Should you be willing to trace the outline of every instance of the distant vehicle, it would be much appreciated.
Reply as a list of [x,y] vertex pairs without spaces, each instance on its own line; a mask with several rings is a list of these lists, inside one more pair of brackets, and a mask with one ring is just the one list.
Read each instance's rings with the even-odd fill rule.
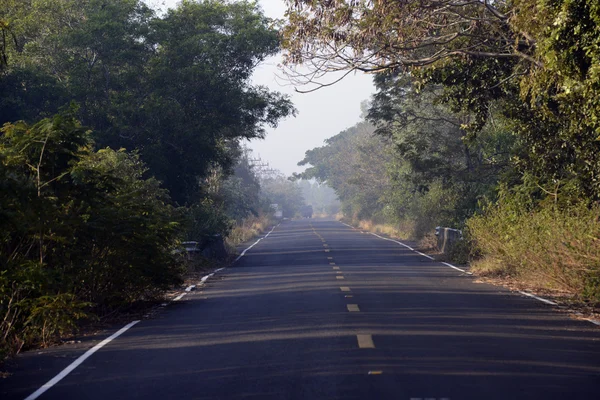
[[277,219],[282,219],[283,217],[283,211],[279,206],[278,204],[271,204],[270,206],[273,212],[273,216]]
[[313,214],[313,209],[312,205],[304,205],[301,210],[301,214],[303,218],[312,218]]

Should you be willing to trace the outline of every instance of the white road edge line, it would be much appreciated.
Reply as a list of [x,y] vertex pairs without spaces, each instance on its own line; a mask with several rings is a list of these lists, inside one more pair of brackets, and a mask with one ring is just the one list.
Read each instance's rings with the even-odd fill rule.
[[418,254],[427,258],[431,260],[435,260],[434,258],[428,255],[418,251],[414,251]]
[[87,351],[86,352],[57,375],[25,399],[26,400],[32,400],[36,399],[45,392],[64,378],[93,354],[110,342],[115,339],[141,321],[137,320],[125,326],[115,333]]
[[469,275],[472,275],[472,273],[468,271],[464,270],[453,265],[445,262],[443,262],[441,263],[449,267],[462,272]]
[[[414,252],[431,260],[435,260],[434,258],[426,254],[422,253],[403,243],[399,241],[383,237],[374,233],[370,232],[369,231],[370,234],[375,236],[381,239],[393,242],[403,246],[408,249]],[[442,264],[466,274],[471,275],[472,275],[472,273],[468,271],[464,270],[453,265],[445,262],[442,262]],[[346,224],[342,222],[342,224],[346,225],[351,227],[352,226]]]
[[275,228],[279,226],[281,224],[277,224],[279,225],[274,226],[264,237],[260,238],[254,243],[243,251],[234,261],[234,263],[241,259],[246,253],[248,251],[261,241],[261,240],[265,239],[273,232]]
[[174,301],[178,301],[182,299],[187,293],[183,293],[181,294],[172,300]]
[[[86,352],[57,375],[25,399],[26,400],[35,400],[45,392],[69,374],[93,354],[110,342],[115,339],[141,321],[137,320],[130,323]],[[240,254],[236,259],[234,263],[244,256],[246,252],[256,245],[256,244],[270,235],[279,224],[271,229],[265,236],[259,239]],[[190,285],[185,290],[185,292],[176,297],[173,301],[180,301],[187,293],[192,291],[197,285]],[[202,284],[216,273],[224,269],[225,268],[219,268],[212,273],[201,278],[201,282]]]
[[[242,258],[246,253],[248,251],[252,248],[262,240],[267,238],[274,230],[274,229],[280,225],[280,224],[274,226],[273,227],[264,237],[260,238],[255,242],[247,248],[234,260],[232,264],[236,262]],[[198,285],[204,285],[208,279],[215,275],[215,273],[219,272],[225,269],[225,267],[223,267],[213,271],[212,273],[202,277]]]
[[[405,244],[398,241],[383,237],[374,233],[370,233],[379,238],[397,243],[417,253],[432,260],[436,260],[434,258],[418,251]],[[527,292],[519,291],[519,293],[537,300],[550,305],[558,306],[558,304],[552,301],[539,297]],[[442,262],[442,264],[459,271],[472,276],[472,273],[445,262]],[[587,321],[600,327],[600,320],[590,319],[584,319]],[[350,225],[341,222],[342,224],[354,229],[356,229]]]
[[552,305],[558,305],[558,304],[552,301],[539,297],[527,292],[521,291],[519,291],[519,293],[524,295],[530,297],[547,304]]
[[375,236],[384,240],[390,241],[396,243],[405,247],[412,251],[416,251],[413,248],[401,242],[391,239],[383,237],[374,233],[370,232],[370,234]]

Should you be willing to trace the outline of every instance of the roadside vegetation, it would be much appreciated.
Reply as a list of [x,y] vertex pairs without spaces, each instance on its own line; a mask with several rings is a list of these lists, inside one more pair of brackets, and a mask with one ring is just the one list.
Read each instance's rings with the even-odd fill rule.
[[357,224],[401,237],[430,241],[435,225],[463,229],[466,238],[454,256],[472,261],[472,269],[482,274],[513,279],[534,289],[553,289],[568,292],[577,299],[596,304],[600,301],[599,217],[600,178],[600,5],[595,0],[530,0],[458,3],[445,0],[428,5],[420,2],[327,2],[303,0],[287,2],[289,19],[283,33],[288,78],[310,91],[328,83],[329,71],[364,71],[374,73],[377,92],[364,107],[364,121],[328,139],[324,146],[308,151],[300,164],[310,167],[297,177],[329,183],[340,199],[343,215]]
[[[187,268],[179,252],[181,241],[201,241],[220,235],[232,248],[272,225],[275,205],[284,218],[295,218],[310,204],[316,216],[341,214],[369,230],[431,242],[432,230],[439,225],[462,229],[467,235],[455,257],[472,260],[472,268],[482,274],[512,278],[534,287],[570,292],[577,300],[600,303],[600,6],[596,0],[534,0],[471,2],[332,1],[288,0],[288,19],[283,26],[265,17],[254,1],[186,0],[160,16],[140,0],[2,0],[0,34],[0,359],[32,346],[48,345],[87,322],[159,297],[182,280]],[[288,97],[250,83],[256,65],[283,49],[288,79],[311,89],[327,83],[328,72],[373,72],[377,93],[363,105],[363,121],[327,139],[324,146],[310,150],[299,164],[309,167],[291,181],[278,172],[260,170],[243,142],[265,137],[265,129],[296,113]]]
[[288,97],[251,84],[250,77],[262,60],[280,51],[280,39],[272,21],[265,17],[254,2],[184,1],[161,16],[138,0],[3,0],[0,23],[0,360],[32,346],[49,345],[86,323],[161,298],[165,291],[181,283],[187,268],[180,251],[182,241],[200,241],[219,234],[235,245],[270,224],[272,195],[243,145],[244,140],[265,137],[265,126],[275,126],[283,118],[296,113]]

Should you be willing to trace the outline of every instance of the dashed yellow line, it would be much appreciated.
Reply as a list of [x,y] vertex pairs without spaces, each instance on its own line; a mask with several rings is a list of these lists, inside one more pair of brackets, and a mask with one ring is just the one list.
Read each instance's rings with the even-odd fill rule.
[[373,343],[372,335],[368,334],[358,334],[357,337],[358,344],[359,348],[375,348],[374,341]]
[[381,371],[370,371],[369,370],[368,375],[381,375],[384,373]]
[[349,312],[360,312],[360,310],[357,304],[347,304],[347,308]]

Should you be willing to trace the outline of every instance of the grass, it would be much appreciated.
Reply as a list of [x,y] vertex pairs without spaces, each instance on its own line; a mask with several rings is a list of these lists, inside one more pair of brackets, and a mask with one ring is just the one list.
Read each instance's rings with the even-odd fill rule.
[[273,221],[271,217],[264,215],[246,218],[242,223],[235,226],[234,227],[229,235],[226,239],[226,243],[229,249],[234,248],[240,244],[245,242],[261,234],[266,231],[266,229],[273,225]]
[[550,206],[529,212],[520,212],[508,206],[500,205],[488,211],[485,215],[477,216],[468,221],[469,233],[475,245],[474,250],[481,256],[472,263],[472,269],[480,275],[510,277],[535,288],[567,292],[586,300],[600,302],[600,208],[596,207],[591,209],[581,206],[558,210]]
[[[386,235],[390,237],[402,240],[410,240],[415,238],[412,235],[412,225],[409,223],[405,223],[396,225],[381,223],[376,223],[370,220],[343,220],[354,226],[356,226],[363,230],[379,234]],[[344,218],[339,218],[337,219],[341,220]]]

